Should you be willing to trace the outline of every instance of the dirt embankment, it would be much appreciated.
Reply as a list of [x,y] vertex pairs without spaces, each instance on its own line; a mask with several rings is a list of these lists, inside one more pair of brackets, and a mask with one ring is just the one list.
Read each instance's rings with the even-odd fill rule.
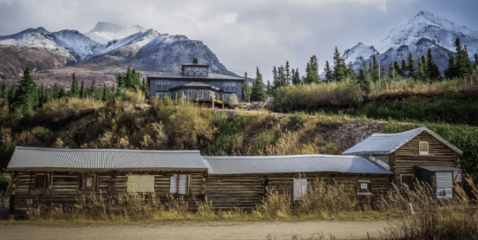
[[307,222],[267,222],[245,223],[221,222],[195,223],[179,223],[159,225],[93,226],[81,227],[48,227],[21,225],[0,226],[0,235],[2,239],[33,239],[37,240],[48,239],[112,239],[116,240],[137,239],[161,239],[206,240],[216,239],[220,240],[231,239],[258,239],[262,240],[269,239],[292,239],[296,236],[298,239],[317,238],[321,236],[328,240],[332,235],[338,239],[361,239],[369,237],[374,238],[379,237],[381,232],[389,225],[383,221],[309,221]]

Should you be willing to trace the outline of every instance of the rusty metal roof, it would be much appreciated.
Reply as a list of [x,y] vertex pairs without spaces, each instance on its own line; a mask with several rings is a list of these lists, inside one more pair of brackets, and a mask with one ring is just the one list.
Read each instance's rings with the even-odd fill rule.
[[442,138],[437,134],[429,129],[425,127],[421,127],[404,132],[390,134],[378,133],[372,134],[372,135],[344,152],[342,154],[351,155],[363,155],[384,154],[388,155],[394,152],[416,136],[425,131],[447,146],[454,151],[461,155],[463,154],[463,152],[447,141]]
[[201,156],[200,152],[195,150],[181,151],[134,150],[104,149],[63,149],[49,148],[21,147],[17,147],[7,167],[9,170],[22,169],[42,168],[61,169],[108,169],[112,170],[117,169],[135,169],[139,170],[156,169],[208,169]]
[[325,172],[351,173],[364,174],[391,174],[393,173],[363,157],[359,156],[323,155],[290,155],[286,156],[250,156],[246,157],[238,156],[225,156],[215,157],[203,156],[204,159],[210,167],[209,174],[225,175],[230,174],[262,174],[285,173]]

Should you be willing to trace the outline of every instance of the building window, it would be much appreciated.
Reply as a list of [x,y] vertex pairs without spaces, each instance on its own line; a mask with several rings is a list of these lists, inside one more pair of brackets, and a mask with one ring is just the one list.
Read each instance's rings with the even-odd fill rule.
[[235,92],[236,90],[236,83],[234,82],[225,82],[224,85],[224,91],[227,92]]
[[369,180],[359,180],[357,183],[357,194],[360,195],[367,195],[372,194],[371,188],[371,184]]
[[419,144],[419,155],[429,155],[429,147],[428,142],[420,141]]
[[154,192],[154,176],[150,175],[128,175],[127,180],[127,192],[137,193],[138,192],[142,193],[149,192]]
[[401,186],[404,186],[405,183],[408,187],[412,187],[413,186],[414,178],[414,174],[400,174],[400,180]]
[[36,174],[35,177],[34,188],[37,189],[48,189],[49,185],[49,175],[47,174]]
[[156,89],[159,90],[168,90],[170,85],[170,81],[157,81],[156,84]]
[[188,194],[188,189],[190,175],[181,174],[179,175],[174,175],[170,177],[170,193],[173,194]]
[[85,178],[85,189],[94,190],[96,185],[96,174],[87,174]]
[[293,200],[299,200],[306,196],[307,192],[307,179],[305,178],[296,178],[298,179],[293,179]]

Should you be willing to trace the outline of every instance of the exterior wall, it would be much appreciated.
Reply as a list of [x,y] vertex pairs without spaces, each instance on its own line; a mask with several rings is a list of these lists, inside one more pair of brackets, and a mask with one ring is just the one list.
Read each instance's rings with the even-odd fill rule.
[[[110,172],[106,173],[96,173],[97,180],[95,189],[89,190],[84,188],[85,173],[49,172],[54,175],[50,182],[53,181],[47,190],[34,190],[34,177],[37,172],[20,172],[15,174],[14,173],[12,194],[14,198],[13,206],[15,210],[25,210],[29,207],[26,200],[32,200],[34,204],[49,206],[53,204],[57,206],[60,204],[65,207],[71,207],[79,201],[86,199],[94,193],[98,196],[109,197],[127,192],[127,172],[122,172],[114,173]],[[205,194],[204,177],[205,172],[182,172],[178,174],[190,174],[189,189],[189,194],[183,195],[191,210],[196,210],[196,203],[194,199],[198,200],[202,200]],[[154,192],[161,202],[166,202],[170,189],[170,177],[178,172],[142,172],[140,173],[130,173],[134,175],[154,175]]]
[[[163,79],[150,79],[150,97],[160,96],[161,98],[168,93],[170,93],[169,89],[178,86],[193,82],[198,82],[206,84],[222,89],[224,95],[229,95],[236,94],[239,101],[242,101],[242,81],[226,80],[220,80],[210,81],[202,79],[187,80]],[[231,83],[236,83],[235,91],[226,89],[225,85]],[[222,94],[220,98],[222,101]],[[169,84],[163,84],[167,82]]]
[[259,174],[241,175],[211,175],[207,178],[206,189],[207,197],[212,203],[213,208],[218,209],[230,209],[237,207],[247,209],[252,209],[261,204],[261,200],[265,195],[267,186],[273,187],[281,194],[287,193],[292,199],[293,195],[293,178],[307,178],[308,188],[317,179],[322,179],[327,183],[331,183],[335,182],[344,184],[353,191],[356,192],[356,185],[359,180],[369,181],[373,198],[377,197],[387,192],[391,185],[391,175],[369,175],[347,174],[317,173],[295,174],[279,174],[263,175]]
[[390,156],[388,155],[374,155],[374,157],[382,161],[387,164],[390,164]]
[[[390,157],[390,166],[391,170],[394,174],[394,181],[396,184],[400,184],[400,175],[405,174],[415,174],[414,165],[433,165],[448,166],[458,168],[459,160],[459,154],[454,151],[438,140],[427,132],[423,132],[395,151]],[[419,141],[424,141],[428,142],[429,148],[429,155],[419,155]]]

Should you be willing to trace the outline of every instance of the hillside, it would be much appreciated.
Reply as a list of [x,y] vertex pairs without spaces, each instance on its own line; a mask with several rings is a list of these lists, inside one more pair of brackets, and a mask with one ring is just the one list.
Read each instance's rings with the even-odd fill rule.
[[[166,150],[179,149],[198,149],[205,155],[280,155],[303,154],[339,154],[375,132],[395,132],[407,130],[419,126],[419,124],[399,124],[398,122],[378,121],[362,117],[351,117],[343,114],[331,115],[320,113],[308,115],[302,113],[284,114],[273,114],[266,112],[251,113],[238,110],[226,113],[221,110],[214,111],[208,108],[199,108],[188,102],[175,102],[171,100],[153,100],[149,103],[145,102],[143,94],[130,92],[125,95],[118,95],[106,102],[96,101],[92,99],[62,98],[49,103],[39,109],[31,121],[22,120],[18,113],[9,113],[9,109],[5,106],[1,109],[0,118],[1,127],[0,158],[2,168],[6,166],[16,146],[27,146],[73,148],[99,148],[162,149]],[[466,173],[472,173],[477,160],[478,128],[460,125],[435,124],[425,125],[464,151],[461,163]]]

